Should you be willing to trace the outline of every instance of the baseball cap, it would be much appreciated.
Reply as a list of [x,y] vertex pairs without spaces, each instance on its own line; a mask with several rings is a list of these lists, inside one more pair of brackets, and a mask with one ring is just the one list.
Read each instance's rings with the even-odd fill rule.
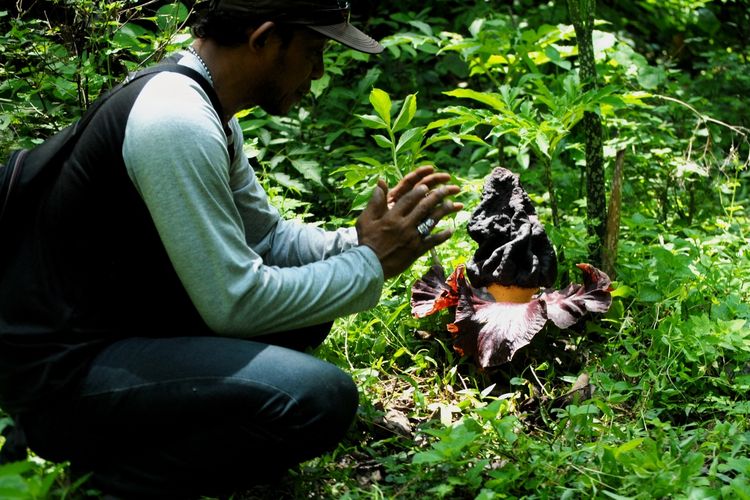
[[344,45],[359,51],[373,54],[383,52],[383,46],[350,23],[351,4],[347,1],[338,0],[210,0],[208,11],[256,19],[265,19],[290,24],[296,24],[303,25],[331,39],[338,41]]

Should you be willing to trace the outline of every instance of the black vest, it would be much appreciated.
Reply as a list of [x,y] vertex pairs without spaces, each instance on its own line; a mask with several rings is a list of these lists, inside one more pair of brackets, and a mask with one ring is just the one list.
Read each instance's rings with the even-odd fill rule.
[[[0,407],[9,412],[20,412],[64,394],[87,367],[92,358],[105,346],[121,338],[137,336],[177,336],[210,334],[175,273],[147,209],[128,176],[122,156],[122,148],[128,115],[139,93],[152,76],[147,76],[121,89],[102,106],[84,131],[42,204],[38,207],[32,224],[24,228],[22,243],[11,257],[13,264],[3,278],[0,288]],[[37,148],[29,154],[40,154]]]

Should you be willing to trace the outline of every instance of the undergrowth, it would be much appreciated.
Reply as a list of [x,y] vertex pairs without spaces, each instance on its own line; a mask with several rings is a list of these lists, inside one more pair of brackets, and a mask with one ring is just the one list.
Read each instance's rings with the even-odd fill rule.
[[[360,390],[360,409],[346,438],[335,451],[294,468],[281,482],[237,493],[234,499],[321,498],[379,499],[384,498],[628,498],[750,498],[750,235],[747,116],[741,103],[747,94],[747,46],[735,31],[748,11],[739,1],[709,1],[634,2],[601,7],[607,18],[594,33],[599,73],[606,86],[595,92],[584,92],[575,72],[575,42],[563,2],[512,2],[498,10],[489,2],[424,4],[405,0],[399,12],[373,18],[369,27],[382,37],[387,51],[377,62],[335,45],[325,55],[329,74],[312,86],[314,96],[288,117],[271,117],[256,109],[240,114],[248,154],[259,162],[259,177],[284,215],[331,226],[351,223],[380,175],[393,182],[413,165],[431,161],[454,176],[468,210],[455,218],[456,236],[437,250],[446,270],[471,259],[475,246],[464,230],[486,175],[497,165],[518,172],[558,252],[564,250],[561,276],[577,277],[574,264],[586,260],[588,242],[583,195],[583,136],[577,124],[584,110],[595,109],[605,122],[605,157],[610,165],[621,150],[625,155],[622,217],[611,311],[563,332],[550,325],[509,363],[488,374],[452,350],[447,311],[420,321],[410,317],[410,287],[432,264],[426,256],[403,275],[387,283],[380,304],[371,311],[338,320],[328,340],[315,354],[351,373]],[[51,20],[36,12],[16,17],[0,7],[0,52],[6,58],[0,71],[0,151],[32,145],[70,121],[106,86],[165,51],[190,43],[184,28],[191,3],[55,1]],[[71,484],[66,466],[32,458],[0,467],[0,498],[90,498],[99,495],[83,482]],[[553,200],[559,205],[559,224],[554,224]],[[67,12],[78,24],[61,22]],[[10,422],[0,414],[0,430]]]

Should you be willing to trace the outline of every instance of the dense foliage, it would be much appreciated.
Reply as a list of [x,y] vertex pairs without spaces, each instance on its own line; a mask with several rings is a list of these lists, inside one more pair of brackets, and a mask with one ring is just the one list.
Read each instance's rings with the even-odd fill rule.
[[[586,91],[578,75],[578,50],[567,2],[522,1],[357,2],[355,13],[388,49],[376,58],[334,46],[326,53],[327,75],[313,85],[313,95],[288,117],[271,117],[256,108],[240,115],[248,154],[259,159],[262,181],[285,215],[329,226],[352,223],[379,175],[393,182],[414,165],[432,161],[462,185],[467,212],[455,217],[456,236],[437,251],[448,269],[469,260],[475,248],[464,227],[486,175],[498,165],[519,173],[561,259],[559,280],[562,285],[588,255],[585,177],[585,133],[580,124],[585,113],[596,113],[603,123],[607,194],[612,192],[617,157],[622,161],[622,199],[613,308],[576,330],[561,332],[550,326],[505,366],[486,374],[451,350],[446,315],[416,321],[409,314],[409,289],[431,264],[427,256],[402,276],[387,283],[380,306],[369,312],[339,320],[319,355],[350,371],[362,389],[359,420],[337,451],[303,465],[269,494],[263,487],[237,496],[380,498],[452,497],[489,499],[510,497],[691,498],[750,498],[750,222],[749,120],[744,102],[750,91],[748,32],[750,10],[745,0],[597,1],[593,41],[598,84]],[[17,146],[37,143],[74,119],[103,90],[133,70],[190,41],[186,28],[192,4],[141,1],[55,0],[17,3],[24,10],[0,10],[0,156]],[[33,459],[0,467],[1,498],[87,497],[87,485],[71,484],[65,465]]]

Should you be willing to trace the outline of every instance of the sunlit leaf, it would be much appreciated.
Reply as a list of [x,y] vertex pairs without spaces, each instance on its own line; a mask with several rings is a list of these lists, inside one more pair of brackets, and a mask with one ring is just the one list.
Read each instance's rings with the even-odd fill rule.
[[156,12],[155,21],[160,31],[165,31],[175,29],[188,18],[188,10],[185,5],[180,2],[176,2],[170,4],[161,6]]
[[504,100],[496,94],[485,92],[480,92],[469,89],[455,89],[455,90],[443,92],[448,96],[472,99],[487,105],[498,111],[507,111],[508,107]]
[[401,151],[410,147],[414,144],[419,142],[423,136],[423,130],[420,128],[413,128],[404,132],[399,139],[398,143],[396,147],[396,153],[400,153]]
[[306,159],[290,159],[291,162],[294,168],[306,178],[314,182],[319,185],[322,185],[322,173],[320,165],[317,161]]
[[389,95],[384,91],[375,87],[370,94],[369,100],[378,115],[385,124],[390,128],[391,120],[391,112],[392,102]]
[[397,132],[407,127],[414,117],[417,109],[417,102],[415,94],[409,94],[406,98],[398,115],[394,123],[392,131]]
[[378,145],[379,146],[388,149],[392,147],[393,145],[392,141],[389,138],[379,134],[378,135],[374,135],[373,138]]
[[378,116],[374,115],[357,115],[366,127],[374,129],[387,129],[388,125]]

